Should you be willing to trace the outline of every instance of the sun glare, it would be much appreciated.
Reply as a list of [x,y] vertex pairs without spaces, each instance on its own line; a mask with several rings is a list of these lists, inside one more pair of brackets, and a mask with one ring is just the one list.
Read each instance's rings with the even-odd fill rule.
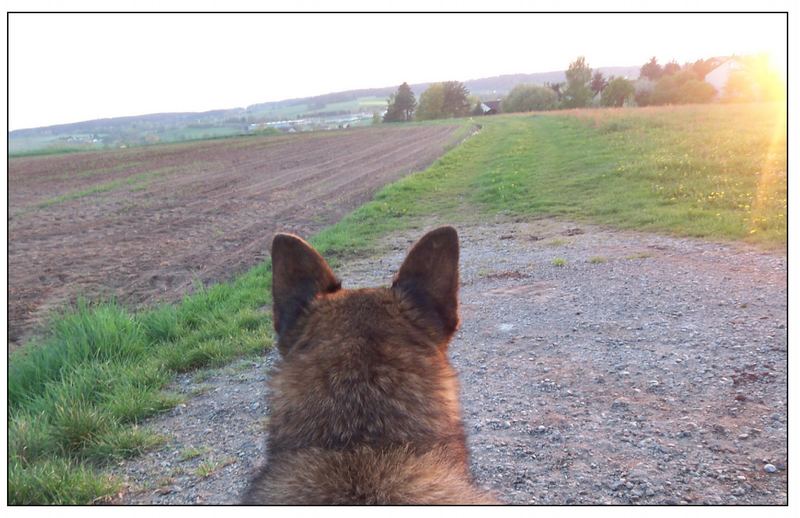
[[766,53],[763,67],[759,71],[760,79],[767,94],[768,98],[785,100],[787,93],[787,78],[786,55],[785,50],[782,57],[773,53]]

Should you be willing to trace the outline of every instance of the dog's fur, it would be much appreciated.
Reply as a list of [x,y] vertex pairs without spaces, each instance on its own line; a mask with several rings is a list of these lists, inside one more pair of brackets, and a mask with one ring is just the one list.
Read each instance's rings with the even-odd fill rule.
[[491,496],[474,485],[468,466],[468,452],[459,408],[457,378],[445,355],[448,343],[458,325],[458,237],[453,227],[443,227],[426,234],[411,250],[390,288],[344,290],[324,260],[309,244],[294,235],[278,234],[272,244],[274,320],[281,360],[271,380],[271,412],[266,464],[250,484],[242,502],[249,504],[430,504],[493,503]]

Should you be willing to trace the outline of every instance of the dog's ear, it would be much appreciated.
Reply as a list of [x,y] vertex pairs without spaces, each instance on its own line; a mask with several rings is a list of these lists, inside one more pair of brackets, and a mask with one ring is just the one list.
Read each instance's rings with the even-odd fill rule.
[[395,277],[392,288],[400,291],[411,299],[418,306],[427,313],[432,312],[441,324],[444,334],[449,337],[458,326],[458,298],[459,276],[458,269],[459,251],[458,236],[454,227],[446,226],[432,231],[421,238],[412,248]]
[[341,284],[325,261],[311,245],[297,236],[281,233],[274,237],[271,250],[272,264],[273,318],[276,332],[280,335],[290,328],[307,305],[319,294],[330,293],[340,290]]

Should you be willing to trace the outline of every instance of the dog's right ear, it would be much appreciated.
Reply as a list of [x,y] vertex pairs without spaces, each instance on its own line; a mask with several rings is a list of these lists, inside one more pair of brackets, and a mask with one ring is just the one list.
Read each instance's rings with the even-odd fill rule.
[[290,328],[310,302],[319,294],[332,293],[340,289],[341,284],[323,258],[309,243],[294,235],[281,233],[274,237],[271,250],[272,264],[273,317],[275,330],[280,335]]
[[458,236],[454,227],[446,226],[433,230],[421,238],[413,247],[404,261],[394,280],[393,288],[413,300],[416,306],[423,310],[424,314],[435,317],[444,336],[450,337],[458,325],[458,298],[459,276],[458,270],[459,252]]

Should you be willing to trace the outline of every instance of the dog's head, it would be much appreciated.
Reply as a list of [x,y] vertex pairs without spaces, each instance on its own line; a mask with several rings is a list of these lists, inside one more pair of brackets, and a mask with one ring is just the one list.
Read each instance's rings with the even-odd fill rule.
[[276,396],[273,406],[271,441],[274,445],[286,433],[285,439],[326,447],[399,440],[409,441],[412,436],[457,433],[460,426],[455,378],[446,356],[447,345],[458,325],[458,235],[452,227],[442,227],[427,234],[414,245],[396,275],[391,287],[345,290],[320,254],[304,240],[292,235],[280,234],[274,238],[272,250],[274,321],[282,362],[273,383]]

